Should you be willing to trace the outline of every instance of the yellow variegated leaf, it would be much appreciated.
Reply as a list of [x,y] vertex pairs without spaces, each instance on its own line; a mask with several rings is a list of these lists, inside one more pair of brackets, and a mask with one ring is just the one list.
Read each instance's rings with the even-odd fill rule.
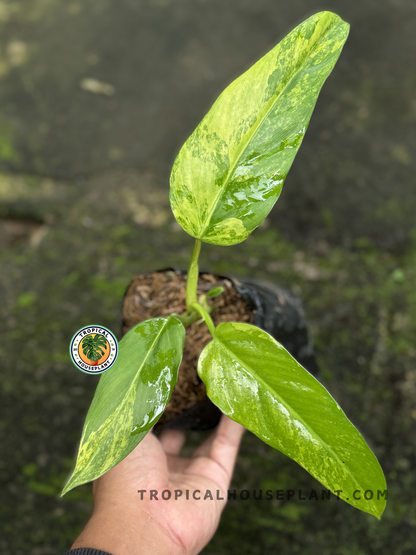
[[119,356],[114,366],[102,375],[85,422],[75,469],[64,489],[62,495],[77,486],[95,479],[109,470],[127,456],[139,443],[163,413],[177,380],[179,366],[182,358],[185,330],[181,322],[175,317],[150,319],[137,325],[126,334],[119,344]]
[[361,435],[326,389],[290,355],[287,350],[263,330],[245,323],[222,323],[216,329],[213,341],[204,348],[198,363],[198,373],[206,386],[208,396],[227,416],[243,425],[268,444],[282,452],[297,462],[326,487],[348,503],[379,518],[386,507],[387,489],[383,472],[375,456]]
[[240,243],[263,221],[277,200],[288,172],[300,146],[321,88],[336,63],[349,31],[349,25],[331,12],[322,12],[311,17],[296,28],[274,48],[223,92],[181,150],[174,164],[171,176],[171,205],[175,217],[184,230],[194,237],[210,243],[228,245]]

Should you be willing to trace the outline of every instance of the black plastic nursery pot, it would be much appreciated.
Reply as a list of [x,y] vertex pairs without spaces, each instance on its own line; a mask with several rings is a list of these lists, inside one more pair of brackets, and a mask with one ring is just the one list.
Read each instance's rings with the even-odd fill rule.
[[[308,371],[317,377],[318,369],[315,358],[312,340],[301,301],[286,289],[254,280],[220,276],[201,272],[198,281],[198,295],[206,293],[214,287],[222,286],[224,291],[218,298],[210,300],[214,308],[211,315],[215,325],[227,321],[234,321],[250,323],[266,331],[284,346]],[[186,330],[184,356],[179,370],[178,381],[168,405],[157,424],[157,427],[191,430],[207,430],[215,427],[218,423],[222,413],[207,397],[204,384],[200,380],[196,370],[199,354],[211,338],[205,324],[194,322]],[[137,275],[128,288],[123,301],[123,332],[125,333],[136,324],[147,319],[185,311],[185,298],[186,272],[181,270],[165,269],[153,273]]]

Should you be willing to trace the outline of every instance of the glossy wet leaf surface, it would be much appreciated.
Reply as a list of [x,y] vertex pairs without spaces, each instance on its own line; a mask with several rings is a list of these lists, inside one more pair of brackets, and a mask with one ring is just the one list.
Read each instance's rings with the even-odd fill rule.
[[177,220],[187,233],[195,237],[214,244],[229,245],[241,242],[263,221],[279,197],[284,181],[302,141],[320,90],[335,64],[348,35],[349,25],[330,12],[320,12],[298,26],[274,48],[224,91],[182,148],[175,162],[171,176],[171,206]]
[[185,329],[178,319],[171,317],[166,318],[157,318],[140,323],[129,331],[120,342],[118,359],[112,368],[102,375],[85,422],[75,469],[73,474],[63,490],[63,494],[80,484],[94,480],[109,470],[123,459],[137,446],[164,411],[177,380],[178,370],[182,357]]
[[[295,460],[332,492],[339,491],[339,496],[350,504],[379,518],[384,510],[386,501],[377,491],[386,492],[386,484],[382,470],[375,456],[363,438],[325,388],[294,359],[284,348],[265,332],[249,324],[225,323],[217,326],[214,340],[206,346],[201,355],[198,366],[198,373],[206,385],[209,398],[228,416],[243,425],[268,444]],[[372,499],[364,499],[367,491],[372,492]]]

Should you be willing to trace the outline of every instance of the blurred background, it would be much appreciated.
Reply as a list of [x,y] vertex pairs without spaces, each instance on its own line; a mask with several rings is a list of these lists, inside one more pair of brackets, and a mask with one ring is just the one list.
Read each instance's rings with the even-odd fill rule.
[[[65,552],[86,522],[93,506],[90,485],[79,487],[61,499],[59,494],[72,466],[81,430],[98,378],[77,371],[67,356],[69,341],[80,326],[95,323],[107,326],[121,338],[121,305],[124,291],[136,273],[171,266],[186,269],[193,240],[176,225],[168,204],[169,173],[176,153],[221,91],[300,22],[319,10],[333,10],[352,25],[350,36],[335,69],[324,86],[302,146],[278,202],[268,219],[246,242],[234,247],[202,246],[201,269],[255,277],[287,287],[302,298],[314,337],[324,383],[375,451],[387,476],[389,502],[381,522],[342,502],[250,501],[229,502],[218,532],[204,553],[223,555],[264,552],[355,555],[374,554],[403,555],[413,553],[416,534],[415,466],[416,386],[416,190],[414,184],[416,135],[415,4],[414,0],[363,0],[352,2],[329,0],[97,0],[0,0],[0,355],[1,359],[0,444],[0,551],[2,555],[54,555]],[[320,489],[320,485],[299,466],[246,433],[232,486],[241,489]]]

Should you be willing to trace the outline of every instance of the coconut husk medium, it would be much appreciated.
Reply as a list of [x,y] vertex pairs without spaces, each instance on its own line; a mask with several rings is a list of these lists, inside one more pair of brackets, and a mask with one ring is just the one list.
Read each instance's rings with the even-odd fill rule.
[[[180,271],[169,270],[137,275],[130,285],[126,293],[123,305],[123,334],[136,324],[151,318],[167,316],[173,313],[181,314],[186,308],[186,274]],[[164,424],[191,408],[200,401],[206,398],[206,390],[196,371],[199,356],[204,347],[210,342],[212,338],[204,322],[196,321],[186,328],[185,344],[182,362],[179,369],[178,380],[165,411],[157,423]],[[209,301],[214,308],[211,316],[215,325],[225,322],[238,322],[253,323],[255,312],[236,289],[231,280],[205,273],[199,275],[198,286],[198,295],[205,294],[212,288],[220,286],[224,287],[224,292],[218,297]]]

